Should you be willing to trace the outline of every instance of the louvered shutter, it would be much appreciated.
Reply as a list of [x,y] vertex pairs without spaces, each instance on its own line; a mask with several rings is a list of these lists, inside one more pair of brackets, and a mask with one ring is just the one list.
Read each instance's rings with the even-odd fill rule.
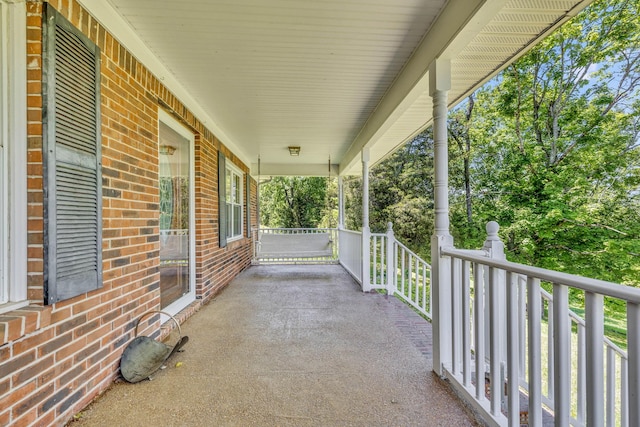
[[227,246],[227,220],[226,209],[227,211],[226,202],[226,159],[224,155],[221,151],[218,151],[218,190],[219,200],[218,219],[219,225],[218,229],[219,233],[219,247],[222,248]]
[[245,211],[246,219],[247,232],[246,234],[248,238],[251,238],[251,212],[250,208],[251,204],[251,199],[250,195],[251,191],[251,177],[249,173],[246,173],[246,207]]
[[102,287],[101,187],[100,90],[100,52],[98,47],[47,4],[43,29],[44,158],[45,174],[45,299],[50,304]]

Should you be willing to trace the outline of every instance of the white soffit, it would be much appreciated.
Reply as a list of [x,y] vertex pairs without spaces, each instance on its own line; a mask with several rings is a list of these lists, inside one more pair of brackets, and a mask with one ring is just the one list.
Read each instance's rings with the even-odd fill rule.
[[[185,0],[179,2],[166,0],[101,0],[114,10],[147,48],[225,134],[224,143],[232,142],[248,155],[250,163],[256,163],[259,155],[263,165],[325,165],[329,158],[338,163],[445,4],[446,0]],[[300,156],[290,157],[287,148],[290,144],[302,146]],[[87,4],[97,0],[81,0]]]
[[[431,101],[426,94],[429,63],[438,57],[450,58],[452,65],[452,89],[449,94],[451,104],[458,102],[556,24],[588,3],[575,0],[184,0],[80,0],[84,6],[183,101],[187,107],[256,173],[255,166],[259,155],[263,169],[276,174],[314,174],[327,168],[327,161],[340,166],[340,174],[359,173],[359,150],[370,147],[372,163],[376,163],[431,122]],[[290,157],[287,148],[291,145],[301,146],[300,157]]]

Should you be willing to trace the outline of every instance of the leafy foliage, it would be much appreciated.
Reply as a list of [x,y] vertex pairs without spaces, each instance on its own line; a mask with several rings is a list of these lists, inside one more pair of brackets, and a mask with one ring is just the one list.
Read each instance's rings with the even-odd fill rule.
[[[260,217],[261,225],[268,227],[303,228],[325,227],[331,224],[337,224],[336,189],[335,179],[330,184],[328,178],[320,177],[273,177],[268,181],[260,184]],[[328,192],[331,192],[332,197],[328,197]]]
[[640,142],[638,138],[640,108],[640,22],[637,18],[640,2],[621,0],[595,3],[512,65],[467,103],[450,115],[459,128],[460,110],[473,104],[473,114],[463,123],[468,129],[471,162],[475,165],[471,173],[476,214],[473,221],[497,220],[502,225],[502,233],[511,259],[553,269],[614,281],[637,284],[640,244],[638,189],[640,182]]

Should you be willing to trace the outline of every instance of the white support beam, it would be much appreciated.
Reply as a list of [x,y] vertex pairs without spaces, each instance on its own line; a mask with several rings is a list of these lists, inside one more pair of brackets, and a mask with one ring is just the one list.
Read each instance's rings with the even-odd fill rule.
[[362,169],[362,277],[362,286],[363,292],[368,292],[372,289],[370,281],[370,238],[369,213],[369,169],[370,153],[368,148],[364,148],[361,153]]
[[435,228],[431,243],[432,259],[433,299],[432,315],[433,323],[433,369],[439,375],[443,375],[445,366],[451,366],[452,360],[452,342],[450,330],[452,322],[451,303],[451,283],[450,279],[451,267],[449,260],[440,256],[440,248],[453,246],[453,239],[449,231],[448,175],[447,118],[447,92],[451,86],[450,62],[446,60],[436,60],[430,66],[430,83],[429,92],[433,99],[434,168],[435,208]]
[[338,176],[338,229],[344,229],[344,181],[342,176]]
[[433,100],[433,127],[434,149],[434,194],[435,216],[435,235],[449,235],[449,227],[448,178],[448,144],[447,121],[447,93],[451,86],[451,75],[450,60],[439,60],[430,65],[430,83],[429,92]]
[[361,154],[362,168],[362,216],[363,214],[362,223],[363,229],[365,228],[369,229],[370,224],[369,223],[369,171],[370,153],[368,148],[363,149]]

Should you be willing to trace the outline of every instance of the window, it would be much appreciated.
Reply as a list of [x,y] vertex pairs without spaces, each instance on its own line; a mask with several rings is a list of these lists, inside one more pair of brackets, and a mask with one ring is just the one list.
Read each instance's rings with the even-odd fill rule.
[[243,223],[242,218],[242,209],[243,205],[242,201],[243,197],[243,184],[242,173],[238,171],[235,167],[227,162],[225,178],[226,186],[226,211],[227,233],[227,239],[233,239],[242,236],[242,227]]
[[27,304],[27,250],[26,155],[27,146],[26,139],[26,16],[25,3],[0,0],[0,312],[6,312]]
[[98,288],[102,286],[101,190],[100,89],[100,49],[47,3],[43,31],[43,107],[45,215],[44,245],[45,263],[44,271],[45,283],[45,298],[49,304],[76,296]]
[[218,220],[219,230],[219,247],[225,247],[228,241],[236,240],[242,237],[243,229],[243,183],[244,183],[242,171],[230,162],[227,161],[223,153],[219,150],[218,155],[218,176],[219,216]]

